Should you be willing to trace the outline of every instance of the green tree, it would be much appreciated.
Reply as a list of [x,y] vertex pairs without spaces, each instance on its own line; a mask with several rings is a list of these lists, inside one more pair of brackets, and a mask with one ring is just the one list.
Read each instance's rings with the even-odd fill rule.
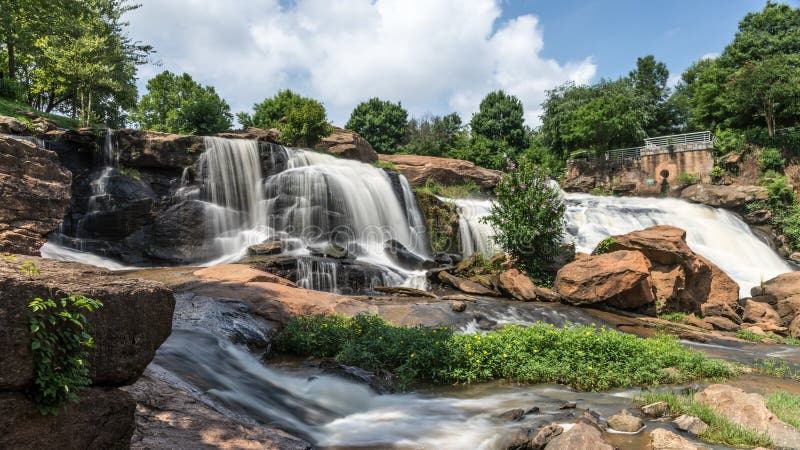
[[359,134],[371,144],[375,150],[381,153],[395,153],[399,151],[405,137],[408,114],[399,101],[397,104],[374,97],[357,105],[353,111],[345,127]]
[[321,103],[313,99],[304,97],[288,89],[278,92],[273,98],[268,98],[254,106],[254,112],[252,116],[246,113],[238,113],[237,118],[244,127],[256,127],[266,129],[275,128],[281,131],[281,140],[285,145],[311,146],[331,132],[331,127],[327,120],[326,111]]
[[419,119],[413,118],[409,120],[406,128],[405,145],[400,149],[403,153],[433,156],[443,156],[450,153],[453,149],[467,145],[466,133],[460,117],[456,112],[443,116],[425,116]]
[[797,66],[788,62],[786,57],[771,56],[763,60],[745,64],[736,74],[730,84],[729,96],[737,112],[746,116],[751,111],[764,118],[770,137],[774,137],[778,118],[782,116],[791,116],[797,113],[797,102],[800,98],[800,79]]
[[653,55],[637,58],[636,69],[630,72],[629,76],[637,93],[649,110],[650,119],[645,126],[645,130],[648,136],[657,136],[673,133],[680,124],[680,113],[676,104],[670,100],[670,90],[667,85],[669,71],[664,63],[656,60]]
[[738,25],[738,30],[733,40],[724,50],[722,57],[726,64],[734,68],[740,68],[747,62],[754,62],[763,60],[771,56],[783,56],[800,54],[800,8],[794,8],[787,4],[768,1],[762,11],[747,14]]
[[470,124],[473,137],[480,137],[495,142],[495,146],[502,142],[504,146],[510,148],[515,155],[527,147],[526,136],[526,128],[524,124],[524,109],[521,101],[516,97],[501,90],[489,93],[480,103],[479,111],[473,115]]
[[230,129],[232,117],[228,104],[218,96],[213,87],[209,86],[204,87],[193,80],[189,74],[176,75],[168,71],[164,71],[147,82],[148,93],[142,97],[133,116],[134,120],[144,129],[183,134],[211,134]]

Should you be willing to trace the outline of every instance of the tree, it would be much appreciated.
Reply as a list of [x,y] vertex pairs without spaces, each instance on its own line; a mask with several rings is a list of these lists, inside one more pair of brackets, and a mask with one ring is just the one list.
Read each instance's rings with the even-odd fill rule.
[[519,99],[512,95],[507,94],[500,90],[488,94],[480,103],[479,112],[474,114],[470,123],[470,127],[474,137],[480,137],[496,143],[502,142],[516,154],[527,147],[526,136],[526,129],[524,123],[524,111],[522,103]]
[[745,64],[733,78],[729,95],[733,101],[734,107],[741,113],[745,114],[754,110],[765,120],[770,138],[775,136],[776,123],[780,115],[796,112],[795,106],[800,97],[800,76],[798,76],[797,65],[792,64],[783,57],[771,56],[763,60]]
[[202,86],[193,80],[189,74],[176,75],[168,71],[164,71],[147,82],[148,93],[142,97],[133,116],[134,120],[144,129],[183,134],[211,134],[230,129],[232,117],[228,104],[216,94],[215,89],[210,86]]
[[794,8],[787,4],[768,1],[762,11],[747,14],[738,25],[738,30],[733,40],[725,49],[721,57],[726,64],[733,68],[740,68],[747,62],[757,62],[773,56],[783,56],[800,54],[800,8]]
[[361,103],[355,107],[345,127],[359,134],[365,139],[380,153],[395,153],[399,151],[405,135],[408,114],[399,101],[397,104],[381,100],[377,97]]
[[636,69],[630,72],[629,76],[637,94],[649,110],[650,119],[645,126],[645,130],[648,136],[657,136],[673,133],[680,123],[679,113],[674,102],[669,102],[670,90],[667,85],[669,72],[665,64],[656,60],[652,54],[638,58],[636,64]]
[[311,146],[330,133],[331,128],[328,122],[324,106],[314,99],[303,97],[288,89],[278,92],[273,98],[268,98],[254,106],[254,114],[240,113],[236,117],[244,127],[256,127],[266,129],[275,128],[281,130],[281,140],[285,145]]
[[432,156],[443,156],[449,153],[455,148],[467,145],[467,140],[460,116],[456,112],[443,116],[425,116],[419,119],[413,118],[407,123],[405,140],[406,144],[401,149],[403,153]]

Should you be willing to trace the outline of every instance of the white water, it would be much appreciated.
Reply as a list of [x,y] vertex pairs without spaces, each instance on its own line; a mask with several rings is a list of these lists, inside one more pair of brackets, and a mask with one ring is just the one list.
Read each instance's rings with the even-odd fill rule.
[[443,198],[441,200],[455,202],[459,216],[459,231],[461,243],[461,255],[465,258],[475,253],[480,252],[486,256],[490,256],[500,251],[500,248],[492,241],[493,231],[491,225],[484,223],[481,219],[490,215],[491,205],[491,201],[486,199],[453,199]]
[[138,267],[125,265],[115,260],[91,253],[81,251],[71,248],[66,247],[54,242],[46,242],[40,249],[40,254],[42,258],[64,261],[76,262],[104,268],[112,270],[125,270],[134,269]]

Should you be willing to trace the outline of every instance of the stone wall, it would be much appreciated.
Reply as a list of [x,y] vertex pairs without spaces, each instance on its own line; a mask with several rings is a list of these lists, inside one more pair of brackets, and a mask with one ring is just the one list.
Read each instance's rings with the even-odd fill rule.
[[659,195],[666,192],[671,193],[684,187],[678,180],[680,174],[684,173],[696,175],[704,183],[710,182],[710,172],[715,164],[711,150],[688,151],[645,155],[637,159],[622,161],[606,161],[590,162],[583,160],[569,161],[567,165],[567,175],[562,187],[568,191],[588,191],[596,187],[615,192],[636,195]]

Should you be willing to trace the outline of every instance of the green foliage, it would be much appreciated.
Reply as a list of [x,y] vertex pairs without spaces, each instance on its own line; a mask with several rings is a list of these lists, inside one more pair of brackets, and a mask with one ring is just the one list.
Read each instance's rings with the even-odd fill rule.
[[375,166],[382,169],[394,171],[397,171],[396,165],[393,162],[380,160],[372,163]]
[[786,177],[773,171],[768,171],[763,176],[761,184],[767,189],[769,202],[773,210],[779,210],[788,206],[792,206],[797,204],[797,197]]
[[327,120],[326,110],[322,104],[316,100],[304,97],[288,89],[278,92],[273,98],[268,98],[254,106],[254,114],[251,116],[245,113],[238,114],[238,120],[245,127],[256,127],[264,129],[276,128],[281,131],[281,140],[283,144],[306,147],[313,146],[323,137],[331,133],[331,127]]
[[[727,364],[682,347],[676,339],[662,335],[647,339],[620,332],[588,326],[570,326],[560,329],[541,322],[528,327],[512,325],[484,334],[455,334],[449,328],[399,327],[390,325],[378,316],[359,315],[352,318],[331,316],[293,317],[277,337],[276,347],[279,351],[305,356],[334,357],[342,363],[370,370],[382,369],[392,371],[405,388],[415,381],[442,383],[474,383],[497,379],[529,383],[558,382],[580,390],[601,390],[634,385],[652,385],[704,377],[720,378],[733,374]],[[679,370],[681,375],[676,380],[663,370],[670,367]]]
[[30,278],[33,278],[41,274],[34,262],[30,260],[25,260],[20,267],[20,272],[26,275]]
[[747,146],[747,140],[745,134],[736,130],[725,128],[718,128],[715,133],[716,139],[714,146],[714,151],[716,155],[725,155],[729,153],[741,153]]
[[141,178],[141,173],[137,170],[138,169],[121,166],[117,170],[124,176],[138,180],[142,179]]
[[694,416],[699,418],[708,425],[708,429],[697,437],[704,441],[738,448],[771,447],[771,442],[767,434],[759,430],[748,429],[734,423],[724,417],[717,414],[709,407],[696,402],[692,394],[684,395],[668,392],[644,392],[641,397],[637,399],[637,403],[643,405],[658,402],[665,402],[669,405],[670,413],[677,416],[683,414]]
[[0,78],[0,98],[5,98],[17,102],[24,102],[26,98],[26,91],[23,85],[18,82],[17,81],[5,78]]
[[723,178],[725,174],[725,170],[720,166],[719,165],[715,165],[712,169],[709,174],[713,182],[714,181],[715,182],[719,181]]
[[610,190],[600,186],[596,186],[591,189],[590,189],[589,193],[592,195],[603,196],[612,196],[614,192]]
[[800,206],[794,206],[778,216],[778,224],[783,234],[787,236],[794,251],[800,251]]
[[54,122],[61,128],[71,128],[76,127],[79,125],[77,120],[70,118],[53,114],[43,113],[35,110],[26,104],[13,101],[9,99],[0,98],[0,115],[12,117],[22,121],[30,125],[31,121],[30,118],[22,114],[22,112],[33,113],[39,116],[44,117]]
[[757,360],[753,368],[756,372],[771,376],[778,378],[782,378],[800,380],[800,370],[795,369],[784,360],[779,358],[769,358],[771,359]]
[[490,93],[481,101],[478,112],[474,114],[470,122],[470,127],[474,137],[480,137],[490,142],[497,143],[509,148],[512,152],[505,156],[513,156],[527,148],[526,130],[524,124],[524,111],[522,102],[516,97],[499,90]]
[[676,323],[682,323],[684,324],[688,323],[688,317],[690,316],[685,313],[681,312],[674,312],[672,313],[662,314],[658,316],[658,318],[664,320]]
[[775,148],[768,147],[762,149],[758,159],[760,167],[762,171],[769,171],[782,172],[785,166],[785,161],[783,158],[781,151]]
[[595,255],[601,255],[607,253],[610,249],[617,241],[613,236],[611,236],[604,239],[598,244],[593,253]]
[[397,104],[381,100],[377,97],[361,103],[353,110],[345,128],[356,132],[370,143],[374,149],[380,153],[396,153],[400,151],[405,137],[408,113],[399,102]]
[[193,80],[189,74],[176,75],[168,71],[164,71],[148,81],[147,85],[148,93],[141,98],[132,118],[144,129],[181,134],[211,134],[231,129],[232,116],[228,104],[216,94],[215,89],[210,86],[202,86]]
[[425,192],[426,193],[437,196],[451,198],[468,198],[480,192],[480,188],[473,180],[469,180],[465,183],[460,185],[444,185],[432,178],[426,180],[424,185],[417,188],[417,191]]
[[460,117],[456,112],[443,116],[424,116],[418,119],[414,118],[408,121],[404,140],[406,144],[400,149],[401,153],[442,157],[448,155],[455,149],[462,148],[468,145],[468,138]]
[[508,145],[505,141],[500,141],[492,140],[480,135],[474,135],[468,145],[460,147],[453,148],[447,156],[458,159],[470,161],[481,167],[499,170],[504,167],[504,161],[507,156],[515,154],[516,150]]
[[800,429],[800,395],[794,395],[784,391],[776,391],[767,395],[765,399],[767,408],[772,412],[781,420],[796,428]]
[[513,256],[523,268],[537,278],[547,278],[546,265],[559,253],[559,246],[564,227],[565,206],[558,187],[541,168],[523,160],[517,164],[509,160],[506,173],[495,189],[495,198],[490,215],[483,220],[494,228],[495,234],[494,239],[503,250]]
[[774,56],[758,61],[746,61],[734,75],[730,84],[730,88],[727,92],[730,98],[732,111],[742,116],[747,121],[755,115],[763,117],[769,132],[769,136],[774,136],[777,125],[780,119],[785,119],[784,123],[790,123],[796,116],[796,103],[800,96],[800,77],[797,72],[796,66],[800,61],[800,53],[791,58],[784,55]]
[[735,333],[736,337],[745,340],[753,342],[760,342],[766,338],[774,340],[781,344],[796,346],[800,346],[800,339],[776,335],[772,333],[765,333],[765,335],[759,335],[743,328]]
[[30,320],[31,348],[34,358],[35,381],[28,393],[42,414],[52,413],[56,414],[66,401],[77,402],[79,390],[90,384],[87,349],[95,346],[92,337],[88,331],[88,320],[84,313],[90,313],[102,306],[101,302],[87,297],[71,295],[57,300],[36,298],[28,304],[32,314]]
[[700,176],[696,174],[686,172],[682,172],[676,177],[676,181],[680,184],[687,185],[698,183],[700,180]]

